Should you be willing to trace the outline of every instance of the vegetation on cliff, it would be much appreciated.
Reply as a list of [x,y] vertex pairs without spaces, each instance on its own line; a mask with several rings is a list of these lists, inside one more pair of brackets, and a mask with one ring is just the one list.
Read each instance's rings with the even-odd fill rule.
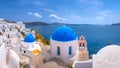
[[35,31],[35,39],[40,42],[44,44],[42,45],[49,45],[50,44],[49,41],[44,38],[39,32]]

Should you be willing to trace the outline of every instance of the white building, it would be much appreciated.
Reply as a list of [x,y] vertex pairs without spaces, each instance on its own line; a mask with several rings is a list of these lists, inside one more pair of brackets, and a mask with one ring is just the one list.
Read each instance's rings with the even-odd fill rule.
[[65,26],[60,26],[62,27],[58,27],[54,32],[50,39],[50,50],[49,51],[51,52],[48,52],[48,56],[50,57],[47,57],[47,61],[48,60],[55,57],[55,58],[59,58],[60,59],[65,63],[67,64],[65,65],[72,65],[74,60],[76,60],[74,58],[76,54],[76,52],[78,48],[77,49],[78,43],[78,38],[73,30],[69,27]]
[[25,26],[26,25],[22,22],[17,22],[18,28],[20,28],[22,30],[26,29]]
[[0,55],[1,53],[0,58],[0,68],[20,68],[19,63],[20,60],[19,57],[15,51],[11,49],[6,48],[4,42],[0,47]]
[[41,46],[40,48],[39,44],[37,44],[33,35],[31,34],[27,34],[24,39],[23,45],[22,48],[23,46],[22,51],[23,52],[27,54],[27,52],[30,52],[28,54],[31,54],[36,55],[40,54],[41,50]]
[[9,29],[8,24],[4,23],[1,23],[0,26],[0,28],[3,34],[6,30],[8,30]]
[[118,45],[109,45],[99,50],[97,54],[93,55],[93,60],[92,58],[93,62],[92,60],[93,64],[93,68],[120,68],[120,46]]

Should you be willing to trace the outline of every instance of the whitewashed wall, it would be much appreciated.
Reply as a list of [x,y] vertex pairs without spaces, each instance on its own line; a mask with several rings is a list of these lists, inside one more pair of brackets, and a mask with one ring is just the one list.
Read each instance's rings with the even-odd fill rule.
[[[71,58],[73,58],[76,54],[77,49],[78,51],[78,39],[72,41],[64,42],[57,41],[50,39],[50,49],[52,57],[54,57],[59,58],[64,61],[64,63],[68,64],[68,65],[72,64],[74,60],[71,60]],[[69,55],[69,49],[70,45],[72,48],[72,53],[73,54]],[[57,54],[57,47],[60,47],[60,55]]]

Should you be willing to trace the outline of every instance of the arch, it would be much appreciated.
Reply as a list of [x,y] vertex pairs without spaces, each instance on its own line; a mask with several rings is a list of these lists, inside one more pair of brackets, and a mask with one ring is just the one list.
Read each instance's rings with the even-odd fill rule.
[[80,43],[79,48],[79,50],[84,50],[85,48],[85,44],[84,43]]
[[85,47],[85,44],[84,43],[80,43],[79,47]]
[[57,50],[57,55],[60,55],[60,47],[58,45]]
[[72,47],[70,45],[69,50],[69,55],[73,54],[72,53]]

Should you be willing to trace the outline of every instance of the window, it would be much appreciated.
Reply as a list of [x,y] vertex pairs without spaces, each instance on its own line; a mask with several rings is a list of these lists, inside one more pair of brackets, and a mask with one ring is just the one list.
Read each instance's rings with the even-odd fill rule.
[[57,47],[57,55],[60,55],[60,47]]
[[70,45],[69,50],[69,55],[73,54],[72,53],[72,47]]
[[84,50],[85,46],[84,43],[80,43],[79,48],[79,50]]
[[81,47],[83,47],[86,46],[82,43],[81,42],[79,46]]
[[26,53],[26,51],[23,52]]

